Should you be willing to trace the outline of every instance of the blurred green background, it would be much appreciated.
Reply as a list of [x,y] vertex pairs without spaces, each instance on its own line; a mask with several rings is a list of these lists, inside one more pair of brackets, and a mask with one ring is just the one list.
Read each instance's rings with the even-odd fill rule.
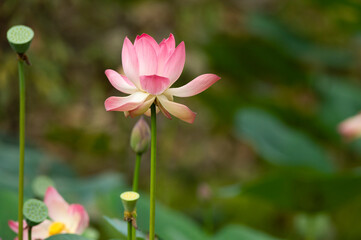
[[[17,61],[6,40],[6,31],[14,24],[26,24],[34,29],[35,37],[28,53],[32,66],[26,68],[27,94],[27,107],[26,198],[34,195],[30,184],[36,176],[46,175],[53,179],[59,192],[69,201],[84,204],[91,216],[91,227],[99,231],[100,239],[124,239],[103,217],[122,219],[122,213],[119,192],[130,189],[135,156],[129,148],[129,135],[136,119],[126,118],[119,112],[105,112],[103,102],[110,95],[120,95],[110,84],[103,73],[106,68],[117,69],[121,67],[121,49],[125,35],[133,40],[137,34],[148,33],[159,41],[174,32],[177,44],[185,40],[187,56],[185,70],[175,86],[181,86],[202,73],[215,73],[223,78],[202,94],[179,101],[198,113],[195,123],[191,126],[176,119],[170,121],[159,114],[158,121],[158,135],[157,198],[158,202],[156,232],[165,240],[231,239],[260,240],[266,239],[349,240],[361,239],[361,141],[347,142],[338,135],[337,126],[342,120],[357,113],[361,108],[361,3],[356,0],[241,0],[198,0],[153,1],[35,0],[23,1],[1,0],[0,5],[0,236],[6,240],[16,236],[8,229],[7,220],[17,218],[18,124],[18,94]],[[148,222],[149,153],[142,160],[140,186],[142,197],[138,210],[140,228],[147,232]]]

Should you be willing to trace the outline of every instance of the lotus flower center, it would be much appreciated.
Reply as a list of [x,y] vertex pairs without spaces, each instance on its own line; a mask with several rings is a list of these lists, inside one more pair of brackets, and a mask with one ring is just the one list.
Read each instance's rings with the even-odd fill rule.
[[49,235],[51,236],[57,234],[58,234],[64,231],[66,227],[64,226],[66,225],[60,222],[55,222],[51,224],[49,228]]

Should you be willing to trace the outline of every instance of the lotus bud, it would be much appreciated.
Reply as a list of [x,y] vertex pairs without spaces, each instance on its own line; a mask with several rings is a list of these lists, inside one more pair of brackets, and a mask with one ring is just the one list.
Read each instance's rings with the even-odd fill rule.
[[347,119],[340,123],[339,127],[339,131],[341,135],[350,140],[353,140],[357,138],[361,137],[361,113],[358,114],[358,115],[351,117]]
[[148,148],[150,144],[151,139],[149,126],[142,116],[134,127],[131,134],[130,143],[131,147],[135,153],[140,154],[142,154],[147,151]]

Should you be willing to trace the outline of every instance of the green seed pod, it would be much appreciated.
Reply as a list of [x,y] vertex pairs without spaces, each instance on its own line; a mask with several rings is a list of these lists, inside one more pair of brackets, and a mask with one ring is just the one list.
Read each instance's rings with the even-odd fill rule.
[[149,126],[142,116],[137,123],[135,125],[132,130],[130,141],[131,148],[132,148],[134,152],[138,154],[142,154],[147,151],[150,144],[151,139],[150,134],[150,130]]
[[23,214],[26,220],[28,225],[33,226],[35,226],[41,223],[47,218],[48,214],[48,209],[46,205],[41,201],[34,199],[28,199],[24,204],[23,210]]
[[18,25],[11,27],[7,32],[7,38],[11,47],[16,53],[21,54],[25,53],[28,49],[34,36],[34,33],[32,29],[26,26],[22,25]]
[[124,207],[125,211],[130,213],[134,211],[136,206],[137,200],[139,199],[140,195],[136,192],[130,191],[126,191],[128,192],[123,192],[120,196],[121,199]]
[[46,176],[37,176],[32,183],[32,187],[33,191],[36,196],[37,197],[42,198],[45,196],[46,190],[47,190],[49,186],[54,186],[55,184],[53,181],[53,180]]

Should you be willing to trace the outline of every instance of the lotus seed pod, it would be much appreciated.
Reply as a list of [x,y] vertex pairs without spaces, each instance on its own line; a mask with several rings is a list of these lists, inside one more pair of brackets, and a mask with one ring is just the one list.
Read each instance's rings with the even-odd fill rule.
[[123,192],[120,196],[121,199],[124,207],[125,211],[129,212],[133,212],[135,209],[138,198],[139,200],[140,195],[136,192],[130,191],[126,191],[128,192]]
[[46,176],[37,176],[32,183],[32,188],[35,195],[36,196],[40,198],[42,198],[45,196],[46,190],[47,190],[49,186],[54,186],[55,184],[53,181],[53,180]]
[[23,214],[26,220],[28,225],[33,226],[35,226],[41,223],[47,218],[48,214],[48,209],[46,205],[41,201],[34,199],[28,199],[24,204],[23,210]]
[[131,148],[138,154],[142,154],[147,151],[151,141],[150,130],[149,126],[142,116],[135,125],[133,129],[132,130],[130,141]]
[[11,27],[7,32],[7,38],[11,47],[16,53],[21,54],[25,53],[28,49],[34,36],[34,33],[32,29],[26,26],[22,25],[18,25]]

